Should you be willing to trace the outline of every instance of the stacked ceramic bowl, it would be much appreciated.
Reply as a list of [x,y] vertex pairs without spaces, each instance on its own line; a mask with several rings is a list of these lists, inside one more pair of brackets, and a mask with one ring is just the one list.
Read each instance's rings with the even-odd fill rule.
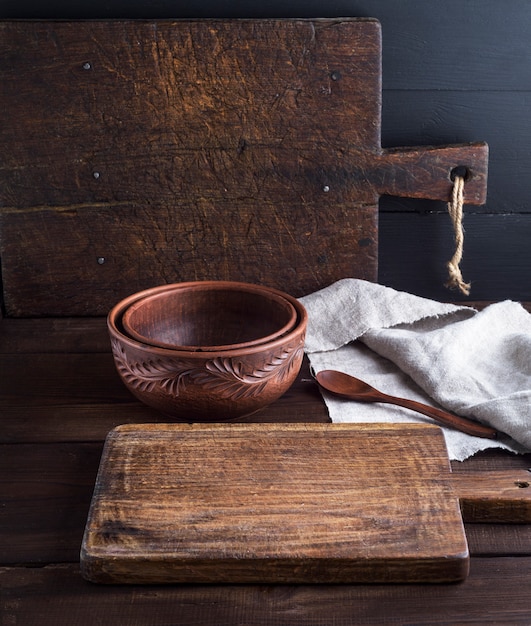
[[169,416],[186,421],[225,421],[254,413],[283,395],[293,383],[301,367],[308,314],[298,300],[278,290],[253,284],[223,281],[200,281],[165,285],[136,293],[118,303],[110,312],[107,320],[116,367],[124,383],[139,400]]

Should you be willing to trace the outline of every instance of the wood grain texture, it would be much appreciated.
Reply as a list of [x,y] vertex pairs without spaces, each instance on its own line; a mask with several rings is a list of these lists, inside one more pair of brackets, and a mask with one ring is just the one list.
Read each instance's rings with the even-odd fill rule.
[[455,492],[460,501],[463,518],[465,522],[531,524],[531,476],[528,468],[526,470],[462,472],[452,476]]
[[[105,375],[98,376],[99,383],[87,387],[82,404],[74,397],[59,399],[55,407],[51,389],[42,408],[34,397],[26,404],[25,388],[36,383],[35,376],[25,377],[23,366],[9,383],[19,388],[0,400],[0,432],[12,442],[0,449],[0,526],[3,535],[0,544],[0,614],[6,623],[69,625],[73,621],[84,626],[100,623],[166,625],[178,619],[180,624],[232,625],[236,622],[278,625],[338,622],[344,624],[446,624],[529,624],[529,599],[523,586],[530,573],[531,525],[470,523],[464,525],[472,559],[469,578],[460,585],[233,585],[109,586],[93,585],[83,580],[79,570],[79,549],[102,450],[102,441],[109,429],[121,421],[147,419],[134,404],[100,402],[99,398],[116,394],[117,378],[100,388]],[[81,371],[66,367],[49,374],[51,387],[60,395],[83,381],[83,370],[94,373],[99,368],[90,363],[90,357],[105,357],[108,349],[104,319],[3,319],[0,325],[0,351],[7,355],[24,355],[28,364],[38,355],[40,376],[45,370],[43,355],[64,356],[83,353],[89,361],[75,360]],[[295,385],[291,396],[265,419],[288,420],[290,405],[298,419],[326,419],[326,410],[314,383],[309,374]],[[453,473],[511,470],[519,474],[531,466],[531,455],[510,455],[497,451],[486,451],[462,463],[452,462]],[[0,382],[11,367],[10,362],[0,362]],[[67,379],[59,386],[58,377]]]
[[124,18],[150,19],[157,18],[221,17],[228,18],[268,18],[275,17],[296,18],[341,17],[351,15],[357,17],[374,17],[381,21],[385,37],[383,60],[384,64],[384,82],[389,88],[418,90],[428,88],[440,90],[488,90],[495,88],[503,91],[531,89],[528,49],[528,25],[531,18],[531,8],[527,0],[506,0],[502,3],[495,0],[446,0],[421,7],[417,0],[358,0],[352,3],[341,0],[323,0],[311,2],[304,0],[274,0],[264,3],[253,0],[242,0],[236,3],[211,0],[196,0],[193,5],[162,0],[154,4],[147,4],[142,0],[131,0],[127,3],[105,0],[94,0],[89,4],[72,3],[67,0],[58,0],[49,4],[33,0],[20,0],[16,2],[4,2],[0,9],[0,16],[6,18],[61,18],[65,19]]
[[0,351],[1,355],[16,354],[26,354],[29,360],[31,354],[79,354],[110,353],[110,342],[105,317],[93,318],[62,318],[10,319],[3,319],[0,323]]
[[79,560],[79,551],[102,448],[102,443],[84,443],[75,444],[43,445],[24,444],[0,445],[0,524],[3,539],[0,551],[0,561],[1,565],[16,564],[44,564],[54,562],[70,562]]
[[[67,530],[72,509],[67,503],[82,497],[87,511],[91,492],[83,475],[87,457],[79,456],[77,443],[64,457],[55,441],[100,439],[119,420],[144,419],[136,406],[76,402],[62,406],[25,409],[22,389],[18,398],[11,394],[9,431],[14,444],[2,448],[2,486],[10,485],[10,499],[2,498],[2,552],[13,544],[12,563],[37,563],[40,567],[0,567],[0,619],[8,624],[92,625],[99,624],[166,626],[178,620],[181,625],[232,626],[236,623],[271,625],[332,623],[341,624],[447,625],[529,624],[530,604],[524,583],[531,577],[530,526],[499,524],[466,524],[471,560],[470,577],[461,585],[218,586],[106,587],[87,584],[80,576],[78,560],[80,530]],[[383,30],[383,146],[422,145],[487,141],[490,147],[488,196],[486,206],[465,208],[465,260],[474,284],[472,297],[531,299],[528,214],[531,127],[529,113],[530,67],[528,27],[531,5],[527,0],[449,0],[421,4],[416,0],[385,0],[356,2],[291,0],[227,2],[197,0],[193,3],[98,0],[83,4],[66,1],[8,0],[0,5],[0,18],[76,18],[281,17],[364,16],[380,18]],[[445,216],[430,217],[428,213],[445,211],[439,203],[385,197],[380,206],[385,235],[380,244],[381,281],[417,294],[444,299],[460,297],[439,287],[449,238]],[[91,331],[91,320],[3,320],[13,332],[0,335],[0,348],[27,355],[28,363],[33,352],[99,351],[105,337]],[[463,463],[451,463],[455,471],[531,467],[529,457],[487,451]],[[313,415],[318,403],[306,382],[292,399],[298,414]],[[385,226],[389,211],[402,213],[404,221]],[[36,446],[21,446],[17,441],[47,441]],[[36,498],[37,506],[29,506],[24,495]],[[95,473],[99,454],[94,454],[91,471]],[[6,434],[6,421],[2,420],[0,432]],[[67,559],[74,562],[42,566]],[[430,246],[437,251],[437,258],[431,257]],[[81,322],[86,332],[75,332]]]
[[348,425],[140,425],[119,427],[107,437],[81,553],[83,576],[94,582],[112,583],[213,582],[438,582],[462,580],[468,573],[468,551],[457,501],[450,487],[449,466],[441,430],[435,427],[392,425],[363,425],[353,428]]
[[376,280],[378,197],[387,194],[449,200],[452,186],[451,171],[461,165],[468,170],[467,202],[480,205],[486,198],[487,144],[382,150],[380,138],[381,80],[381,39],[379,22],[369,19],[320,19],[156,22],[5,22],[0,25],[0,72],[3,84],[0,132],[3,154],[0,236],[6,311],[11,316],[103,314],[124,295],[156,284],[186,280],[240,280],[271,285],[300,296],[347,276]]
[[346,272],[375,279],[377,262],[376,195],[372,187],[362,199],[343,164],[345,151],[379,146],[380,68],[379,27],[375,21],[268,21],[262,22],[117,22],[2,24],[1,32],[2,109],[9,124],[1,124],[4,155],[1,233],[5,303],[9,314],[103,314],[118,298],[153,284],[200,279],[236,279],[271,284],[300,295]]
[[[467,253],[478,269],[471,278],[482,283],[481,294],[472,292],[473,297],[485,299],[531,299],[531,284],[528,278],[529,261],[526,253],[519,259],[520,250],[513,254],[513,238],[531,237],[528,224],[519,222],[519,214],[529,214],[531,157],[528,148],[531,138],[530,101],[531,77],[527,27],[531,8],[527,0],[508,0],[503,3],[492,0],[444,0],[419,9],[418,0],[402,0],[399,4],[392,0],[360,1],[354,4],[331,0],[310,3],[298,0],[287,3],[275,0],[266,4],[248,0],[236,4],[199,0],[192,6],[162,0],[155,5],[136,0],[127,3],[95,1],[84,5],[74,5],[63,0],[46,5],[32,0],[22,0],[16,3],[5,3],[0,8],[0,17],[83,18],[164,18],[216,17],[221,18],[322,17],[361,16],[378,18],[382,24],[383,48],[382,142],[385,147],[486,141],[490,148],[487,204],[465,211],[486,214],[502,214],[506,225],[487,231],[483,245]],[[423,262],[408,268],[408,290],[427,297],[448,297],[448,290],[433,291],[439,280],[436,271],[429,275]],[[434,210],[430,203],[386,199],[380,207],[384,217],[388,211],[416,212],[420,214]],[[387,264],[389,259],[399,268],[404,249],[400,238],[383,241],[379,247],[382,262]],[[492,291],[481,267],[492,264],[491,249],[502,249],[498,270],[503,280],[492,282]],[[420,221],[414,235],[417,241],[423,241],[423,229]],[[473,234],[473,226],[466,231]]]
[[[48,419],[39,424],[37,415],[30,423],[26,423],[26,431],[33,426],[40,436],[40,441],[30,444],[24,442],[29,437],[21,437],[20,442],[0,446],[0,498],[4,506],[0,510],[0,524],[3,540],[0,547],[0,566],[22,564],[43,566],[51,563],[78,562],[81,543],[96,479],[105,433],[104,426],[112,427],[111,419],[104,425],[98,417],[98,408],[94,407],[92,412],[72,410],[63,418],[62,427],[68,424],[71,435],[63,435],[52,428]],[[465,523],[465,531],[471,557],[524,557],[529,554],[531,543],[531,524],[483,523]],[[516,456],[495,452],[481,454],[465,463],[451,463],[455,474],[465,471],[509,471],[517,475],[531,466],[531,455]],[[307,407],[316,404],[317,399],[308,397]],[[41,433],[48,427],[47,437]],[[53,443],[54,434],[59,442]],[[88,443],[92,436],[94,443]]]
[[80,577],[78,565],[54,565],[43,568],[18,568],[0,569],[4,618],[16,624],[32,624],[36,618],[41,626],[67,626],[75,618],[78,624],[94,626],[103,623],[125,626],[144,624],[151,626],[166,626],[178,622],[180,626],[233,626],[239,624],[278,626],[337,623],[347,626],[359,625],[378,626],[385,624],[429,626],[472,624],[477,626],[517,624],[525,626],[529,623],[529,599],[522,585],[531,575],[531,557],[521,557],[516,568],[512,559],[503,558],[476,559],[472,561],[470,575],[465,583],[458,585],[271,585],[213,585],[121,586],[105,587],[89,584]]

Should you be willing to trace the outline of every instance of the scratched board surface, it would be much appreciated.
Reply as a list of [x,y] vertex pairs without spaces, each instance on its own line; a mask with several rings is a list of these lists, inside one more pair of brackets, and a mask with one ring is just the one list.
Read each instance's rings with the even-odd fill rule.
[[103,583],[228,583],[448,582],[464,579],[468,572],[468,550],[457,497],[450,483],[450,470],[442,431],[435,426],[392,424],[315,424],[175,425],[143,424],[118,427],[107,436],[81,551],[81,570],[86,579]]
[[377,277],[377,201],[382,193],[446,199],[451,191],[450,169],[463,161],[469,166],[468,202],[479,203],[484,199],[486,152],[482,145],[443,149],[383,151],[380,144],[381,70],[380,24],[372,19],[328,19],[320,20],[263,20],[11,22],[0,23],[0,153],[0,238],[6,315],[103,315],[121,297],[152,285],[185,280],[239,280],[267,284],[301,296],[349,275],[374,281]]

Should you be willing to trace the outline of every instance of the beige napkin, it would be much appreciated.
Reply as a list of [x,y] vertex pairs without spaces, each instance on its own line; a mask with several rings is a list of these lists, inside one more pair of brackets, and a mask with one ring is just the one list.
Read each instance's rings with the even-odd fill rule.
[[[479,312],[472,308],[441,303],[365,281],[354,279],[345,279],[301,299],[309,314],[306,349],[313,370],[338,369],[362,379],[384,392],[431,404],[490,425],[507,435],[498,440],[489,440],[470,436],[448,428],[443,428],[450,459],[463,460],[483,449],[497,447],[520,453],[531,450],[531,315],[517,302],[507,301],[491,305]],[[384,404],[369,404],[342,400],[324,392],[324,398],[333,422],[380,422],[421,421],[433,423],[431,419],[406,409]]]

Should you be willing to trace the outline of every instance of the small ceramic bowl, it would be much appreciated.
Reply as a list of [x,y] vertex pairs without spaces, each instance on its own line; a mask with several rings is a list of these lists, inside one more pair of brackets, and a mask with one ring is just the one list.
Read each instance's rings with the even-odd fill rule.
[[[140,292],[118,303],[109,313],[107,321],[116,368],[124,384],[142,402],[177,420],[191,422],[226,421],[254,413],[270,404],[284,394],[294,382],[301,368],[307,323],[307,313],[301,302],[286,294],[282,294],[296,310],[296,320],[291,329],[275,339],[243,348],[206,351],[173,349],[154,346],[135,340],[124,331],[122,320],[125,311],[147,292]],[[169,286],[162,286],[149,291],[153,293],[162,293]]]
[[239,349],[271,341],[287,333],[294,325],[297,319],[297,313],[292,303],[282,294],[268,288],[252,284],[222,281],[206,281],[171,285],[165,290],[152,293],[147,292],[124,311],[122,321],[125,332],[132,338],[143,343],[166,348],[183,350],[218,351]]

